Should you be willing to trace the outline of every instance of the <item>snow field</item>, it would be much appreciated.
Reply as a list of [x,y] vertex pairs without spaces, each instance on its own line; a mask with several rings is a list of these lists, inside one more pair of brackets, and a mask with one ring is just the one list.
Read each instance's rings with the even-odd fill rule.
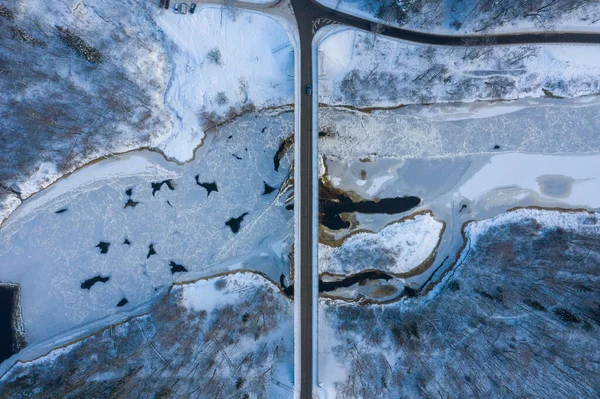
[[423,263],[433,255],[439,242],[444,225],[442,221],[436,220],[430,212],[416,215],[388,225],[376,233],[370,232],[358,232],[347,237],[339,247],[332,247],[319,243],[318,256],[319,272],[346,275],[356,274],[362,271],[375,269],[394,274],[402,275],[409,272]]
[[200,6],[194,14],[181,15],[166,11],[158,14],[156,21],[166,38],[172,42],[173,51],[168,54],[174,68],[166,95],[165,101],[176,117],[173,133],[158,147],[168,156],[182,162],[192,158],[194,148],[200,144],[206,128],[210,127],[213,123],[236,113],[241,109],[251,107],[261,108],[292,103],[294,90],[293,77],[293,49],[286,31],[271,17],[254,12],[240,10],[235,18],[219,7]]
[[595,57],[594,45],[566,45],[480,46],[474,44],[463,47],[442,47],[418,45],[391,39],[350,28],[338,28],[324,38],[319,45],[319,101],[332,105],[350,105],[358,107],[390,106],[417,103],[468,102],[479,100],[510,99],[545,96],[548,91],[557,96],[574,97],[598,93],[600,87],[595,77],[600,73],[600,57]]

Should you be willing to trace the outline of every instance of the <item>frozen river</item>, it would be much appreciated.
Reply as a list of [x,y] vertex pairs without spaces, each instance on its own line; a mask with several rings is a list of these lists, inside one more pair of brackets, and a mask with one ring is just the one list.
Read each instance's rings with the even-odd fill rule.
[[[485,219],[517,206],[531,206],[598,209],[600,205],[594,193],[600,192],[600,136],[596,122],[600,113],[600,101],[594,97],[571,100],[542,99],[495,103],[476,103],[464,105],[412,106],[396,110],[374,112],[370,114],[331,108],[320,109],[319,130],[328,134],[319,141],[320,155],[324,157],[329,181],[334,186],[366,199],[414,196],[422,199],[421,205],[408,213],[392,215],[356,213],[347,219],[353,222],[350,230],[336,232],[336,238],[358,229],[378,231],[390,222],[415,211],[431,210],[434,216],[447,223],[436,258],[430,269],[407,281],[418,287],[449,257],[439,273],[452,264],[452,259],[463,243],[461,229],[465,221]],[[321,265],[320,272],[327,270]]]
[[278,115],[255,114],[243,117],[208,134],[204,145],[196,152],[194,161],[181,165],[167,161],[159,154],[148,151],[138,151],[98,162],[84,168],[28,199],[4,223],[0,231],[0,280],[21,284],[24,326],[30,343],[34,343],[121,311],[126,311],[149,300],[158,291],[179,280],[189,280],[230,270],[245,269],[259,270],[278,282],[281,274],[289,275],[288,255],[293,241],[293,210],[286,209],[284,201],[279,195],[279,188],[286,181],[292,162],[293,151],[289,151],[281,158],[279,168],[275,171],[274,158],[282,141],[293,133],[293,118],[291,112]]

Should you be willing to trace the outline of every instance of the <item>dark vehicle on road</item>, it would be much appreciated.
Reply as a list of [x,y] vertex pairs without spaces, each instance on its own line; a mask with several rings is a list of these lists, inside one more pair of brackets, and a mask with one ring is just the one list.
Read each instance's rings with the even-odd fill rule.
[[308,85],[306,85],[305,89],[305,93],[308,95],[312,95],[312,87],[309,83]]
[[196,7],[196,3],[191,3],[189,7],[189,12],[190,14],[194,14]]
[[165,9],[169,9],[170,4],[170,0],[166,0],[165,3]]
[[159,8],[163,8],[165,3],[165,0],[160,0],[159,7]]

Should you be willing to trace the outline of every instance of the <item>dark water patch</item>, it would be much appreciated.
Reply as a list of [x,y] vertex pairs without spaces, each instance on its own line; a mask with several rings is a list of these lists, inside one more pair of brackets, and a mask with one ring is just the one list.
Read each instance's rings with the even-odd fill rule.
[[[383,280],[387,281],[393,279],[393,276],[388,275],[388,274],[378,270],[368,271],[349,276],[337,281],[324,281],[319,278],[319,292],[328,292],[343,288],[349,287],[355,284],[362,284],[369,280]],[[294,296],[294,284],[284,288],[284,293],[290,296]]]
[[321,180],[319,183],[319,220],[321,224],[332,230],[338,230],[350,227],[350,223],[341,219],[340,214],[355,212],[367,214],[395,214],[402,213],[414,208],[420,204],[421,200],[420,198],[413,196],[386,198],[375,200],[355,200],[346,193],[341,190],[336,189],[326,186]]
[[231,134],[229,137],[228,135],[228,140],[232,139],[233,137]]
[[285,206],[285,209],[288,210],[293,210],[294,208],[294,204],[292,203],[293,204],[289,204]]
[[131,242],[126,238],[123,243],[125,245],[131,245]]
[[102,254],[106,254],[108,252],[110,245],[110,243],[101,241],[98,245],[94,246],[100,249],[100,253]]
[[125,192],[127,196],[131,196],[132,194],[132,188],[128,188]]
[[126,304],[130,302],[125,298],[122,299],[118,302],[117,307],[122,307],[126,305]]
[[[419,290],[423,290],[433,279],[436,274],[444,265],[449,258],[448,254],[444,259],[433,271],[421,286]],[[457,283],[459,288],[457,289],[460,289],[460,285],[456,282]]]
[[264,184],[264,188],[263,195],[267,195],[275,191],[276,189],[276,188],[269,185],[265,182],[263,182]]
[[180,272],[185,272],[189,271],[182,265],[176,263],[172,261],[171,260],[169,264],[172,275],[173,274]]
[[319,280],[319,292],[327,292],[335,290],[341,288],[346,288],[351,286],[355,284],[360,284],[368,280],[383,280],[387,281],[393,278],[393,277],[381,271],[375,270],[377,271],[369,271],[356,274],[337,281],[325,281]]
[[0,362],[4,361],[19,351],[22,346],[20,344],[14,327],[15,325],[14,318],[17,317],[17,301],[18,289],[8,286],[0,286]]
[[209,196],[211,192],[218,192],[218,188],[216,182],[200,182],[199,179],[199,175],[196,175],[195,178],[196,184],[204,188],[207,192],[207,197]]
[[496,144],[497,145],[494,145],[493,149],[496,150],[500,149],[501,147],[500,146]]
[[158,254],[157,253],[154,248],[153,244],[150,244],[149,247],[147,255],[147,260],[150,256],[154,255]]
[[417,289],[412,288],[408,286],[405,286],[402,293],[406,296],[410,298],[413,298],[418,296],[419,294],[419,290]]
[[67,208],[64,208],[60,209],[54,212],[57,214],[61,214],[67,211],[69,209]]
[[262,128],[261,133],[264,133],[266,131],[267,127],[266,126]]
[[346,229],[351,226],[350,222],[342,220],[339,214],[333,214],[322,217],[320,223],[322,224],[331,230],[337,230]]
[[86,280],[82,283],[81,284],[81,289],[85,289],[90,290],[92,286],[99,282],[105,283],[111,278],[107,276],[101,276],[99,275],[92,278]]
[[224,224],[230,227],[232,232],[236,233],[239,231],[241,223],[246,215],[248,215],[247,211],[240,216],[236,218],[231,218]]
[[160,191],[163,185],[166,184],[168,188],[172,191],[175,190],[175,184],[173,180],[169,179],[165,180],[164,181],[151,183],[152,191],[152,195],[155,196],[156,191]]
[[232,154],[232,156],[233,156],[238,160],[242,160],[242,158],[235,154]]
[[134,208],[138,205],[139,202],[134,201],[130,198],[129,198],[124,207],[125,208],[131,207]]
[[278,171],[280,166],[280,162],[283,157],[293,143],[294,138],[293,134],[285,139],[281,142],[276,153],[273,158],[274,164],[274,171]]

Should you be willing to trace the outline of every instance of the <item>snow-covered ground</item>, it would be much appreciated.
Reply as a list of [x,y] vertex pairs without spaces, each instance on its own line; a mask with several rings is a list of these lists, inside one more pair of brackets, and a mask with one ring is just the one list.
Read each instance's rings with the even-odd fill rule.
[[[101,0],[86,4],[75,0],[52,2],[37,0],[24,0],[6,5],[14,14],[14,20],[0,19],[8,33],[0,38],[0,61],[4,66],[0,94],[1,103],[11,105],[1,110],[4,127],[0,133],[4,150],[0,155],[0,222],[8,216],[21,201],[84,164],[104,156],[144,147],[159,148],[166,156],[182,162],[191,160],[196,147],[201,145],[206,130],[234,115],[256,109],[293,103],[293,50],[283,17],[236,9],[235,17],[222,7],[199,4],[194,14],[181,15],[158,7],[158,2]],[[94,65],[83,60],[59,38],[57,25],[67,28],[101,53],[103,62]],[[17,30],[31,37],[33,42],[15,39]]]
[[407,29],[448,34],[459,34],[472,33],[479,34],[496,32],[504,33],[530,31],[534,32],[555,31],[589,31],[596,32],[600,30],[600,8],[595,1],[545,0],[532,2],[519,0],[491,1],[461,0],[422,0],[418,1],[398,0],[373,1],[367,0],[317,0],[322,4],[339,11],[393,26],[400,26]]
[[320,42],[318,62],[319,78],[319,102],[331,105],[348,105],[368,108],[382,106],[395,106],[403,104],[428,104],[446,102],[470,102],[478,100],[514,99],[552,95],[566,97],[576,97],[600,92],[597,76],[600,72],[600,57],[595,56],[599,47],[594,45],[553,45],[493,46],[481,47],[474,44],[463,47],[445,47],[418,45],[373,35],[359,30],[347,28],[336,28]]
[[319,273],[348,275],[374,269],[398,275],[405,275],[432,259],[439,242],[444,225],[441,221],[435,219],[431,213],[424,213],[415,215],[390,224],[376,233],[366,231],[354,233],[343,241],[341,245],[333,247],[319,243],[318,252]]
[[201,144],[205,129],[212,124],[246,109],[262,108],[292,103],[294,90],[293,80],[294,66],[294,52],[286,31],[272,18],[263,14],[239,10],[234,21],[228,13],[219,7],[203,7],[192,15],[181,15],[170,12],[159,13],[156,19],[159,29],[172,44],[175,50],[168,55],[173,65],[165,102],[177,118],[172,133],[157,145],[166,155],[181,162],[191,159],[195,147]]
[[48,397],[71,397],[80,395],[94,397],[155,397],[158,393],[173,398],[206,397],[233,397],[247,393],[264,397],[280,398],[291,397],[293,390],[293,328],[292,305],[275,284],[255,273],[241,272],[200,280],[191,284],[177,285],[144,316],[137,317],[97,332],[82,340],[51,351],[34,360],[15,364],[0,380],[0,395],[4,398],[36,397],[41,392]]
[[599,388],[598,371],[597,295],[599,280],[595,278],[600,260],[597,239],[600,228],[600,215],[596,213],[521,209],[467,225],[465,231],[468,242],[457,265],[429,292],[411,299],[387,305],[362,305],[327,299],[319,299],[319,385],[321,397],[363,398],[368,397],[389,398],[438,396],[456,398],[481,395],[493,398],[520,396],[536,397],[561,390],[561,395],[572,397],[593,397]]
[[[289,273],[288,255],[293,239],[293,215],[277,197],[278,189],[287,178],[292,162],[291,150],[282,159],[277,172],[274,166],[274,158],[281,141],[293,133],[293,114],[287,112],[279,114],[255,114],[242,117],[211,132],[191,163],[180,165],[166,161],[159,153],[140,151],[95,163],[69,176],[27,200],[6,221],[0,230],[0,280],[18,283],[21,287],[24,324],[29,342],[34,343],[122,310],[127,310],[150,299],[157,289],[169,286],[173,281],[211,275],[228,270],[245,269],[260,270],[275,280]],[[82,284],[95,277],[106,279],[85,288]],[[123,298],[129,302],[121,308],[116,306]],[[275,189],[265,196],[266,185]]]
[[[581,211],[565,211],[530,208],[522,208],[500,214],[492,218],[471,222],[465,228],[465,235],[468,240],[468,244],[472,247],[477,245],[480,238],[488,234],[494,229],[513,224],[517,224],[526,221],[534,220],[542,226],[545,230],[560,229],[570,233],[575,233],[583,230],[587,234],[596,234],[600,233],[598,225],[600,222],[600,213]],[[464,261],[465,257],[468,254],[465,252],[459,262]]]

